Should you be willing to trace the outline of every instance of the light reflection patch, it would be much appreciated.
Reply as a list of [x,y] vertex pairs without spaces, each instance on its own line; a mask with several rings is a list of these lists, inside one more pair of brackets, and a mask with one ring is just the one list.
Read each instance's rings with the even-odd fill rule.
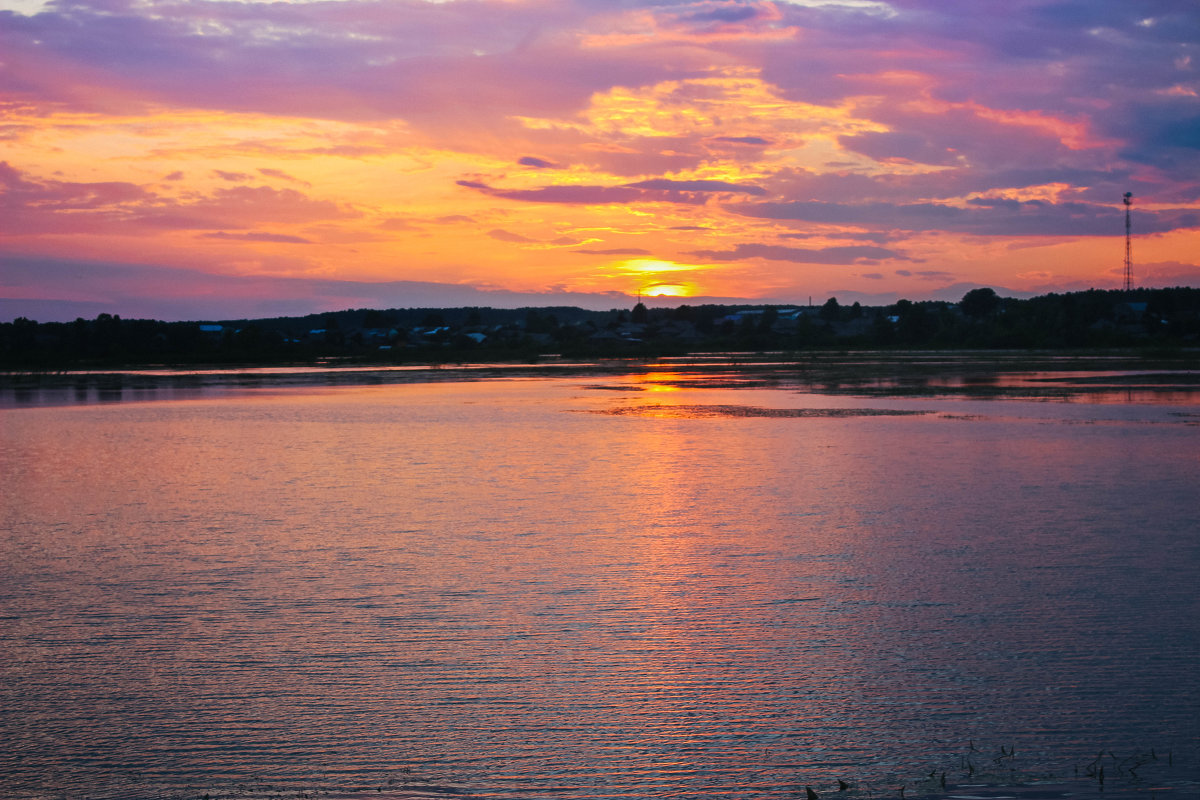
[[694,419],[722,417],[772,417],[795,418],[837,418],[871,416],[915,416],[935,413],[930,411],[858,408],[823,408],[785,409],[735,405],[704,405],[640,404],[606,409],[591,410],[587,413],[621,416],[637,416]]

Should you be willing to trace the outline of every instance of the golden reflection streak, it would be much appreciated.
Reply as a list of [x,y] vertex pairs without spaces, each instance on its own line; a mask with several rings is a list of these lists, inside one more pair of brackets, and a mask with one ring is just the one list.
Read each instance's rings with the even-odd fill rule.
[[675,372],[649,372],[636,376],[636,385],[646,392],[659,393],[673,393],[682,390],[679,385],[680,375]]

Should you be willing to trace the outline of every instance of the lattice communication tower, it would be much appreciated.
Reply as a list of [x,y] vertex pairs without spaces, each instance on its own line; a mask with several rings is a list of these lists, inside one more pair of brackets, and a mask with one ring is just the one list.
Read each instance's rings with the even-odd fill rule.
[[1132,192],[1126,192],[1123,197],[1123,201],[1125,206],[1125,232],[1124,279],[1124,291],[1127,292],[1131,291],[1133,282],[1132,273],[1131,225],[1131,216],[1132,196]]

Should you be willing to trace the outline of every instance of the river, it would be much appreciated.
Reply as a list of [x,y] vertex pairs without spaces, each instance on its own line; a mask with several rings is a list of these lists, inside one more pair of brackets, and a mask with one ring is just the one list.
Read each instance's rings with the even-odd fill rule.
[[792,797],[845,782],[867,795],[941,769],[1067,775],[1105,752],[1196,760],[1200,737],[1200,389],[1193,371],[942,366],[896,377],[861,358],[849,371],[671,361],[635,367],[339,373],[221,373],[107,378],[8,392],[0,407],[0,797],[63,798],[467,795],[490,798]]

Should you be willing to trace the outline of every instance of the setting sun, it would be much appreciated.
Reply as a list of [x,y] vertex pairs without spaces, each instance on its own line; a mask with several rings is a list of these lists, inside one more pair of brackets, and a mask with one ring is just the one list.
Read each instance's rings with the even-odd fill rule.
[[618,274],[629,276],[634,279],[634,293],[648,297],[688,297],[698,294],[696,283],[678,279],[710,268],[703,265],[690,264],[660,259],[636,258],[625,260],[619,263],[616,269]]

